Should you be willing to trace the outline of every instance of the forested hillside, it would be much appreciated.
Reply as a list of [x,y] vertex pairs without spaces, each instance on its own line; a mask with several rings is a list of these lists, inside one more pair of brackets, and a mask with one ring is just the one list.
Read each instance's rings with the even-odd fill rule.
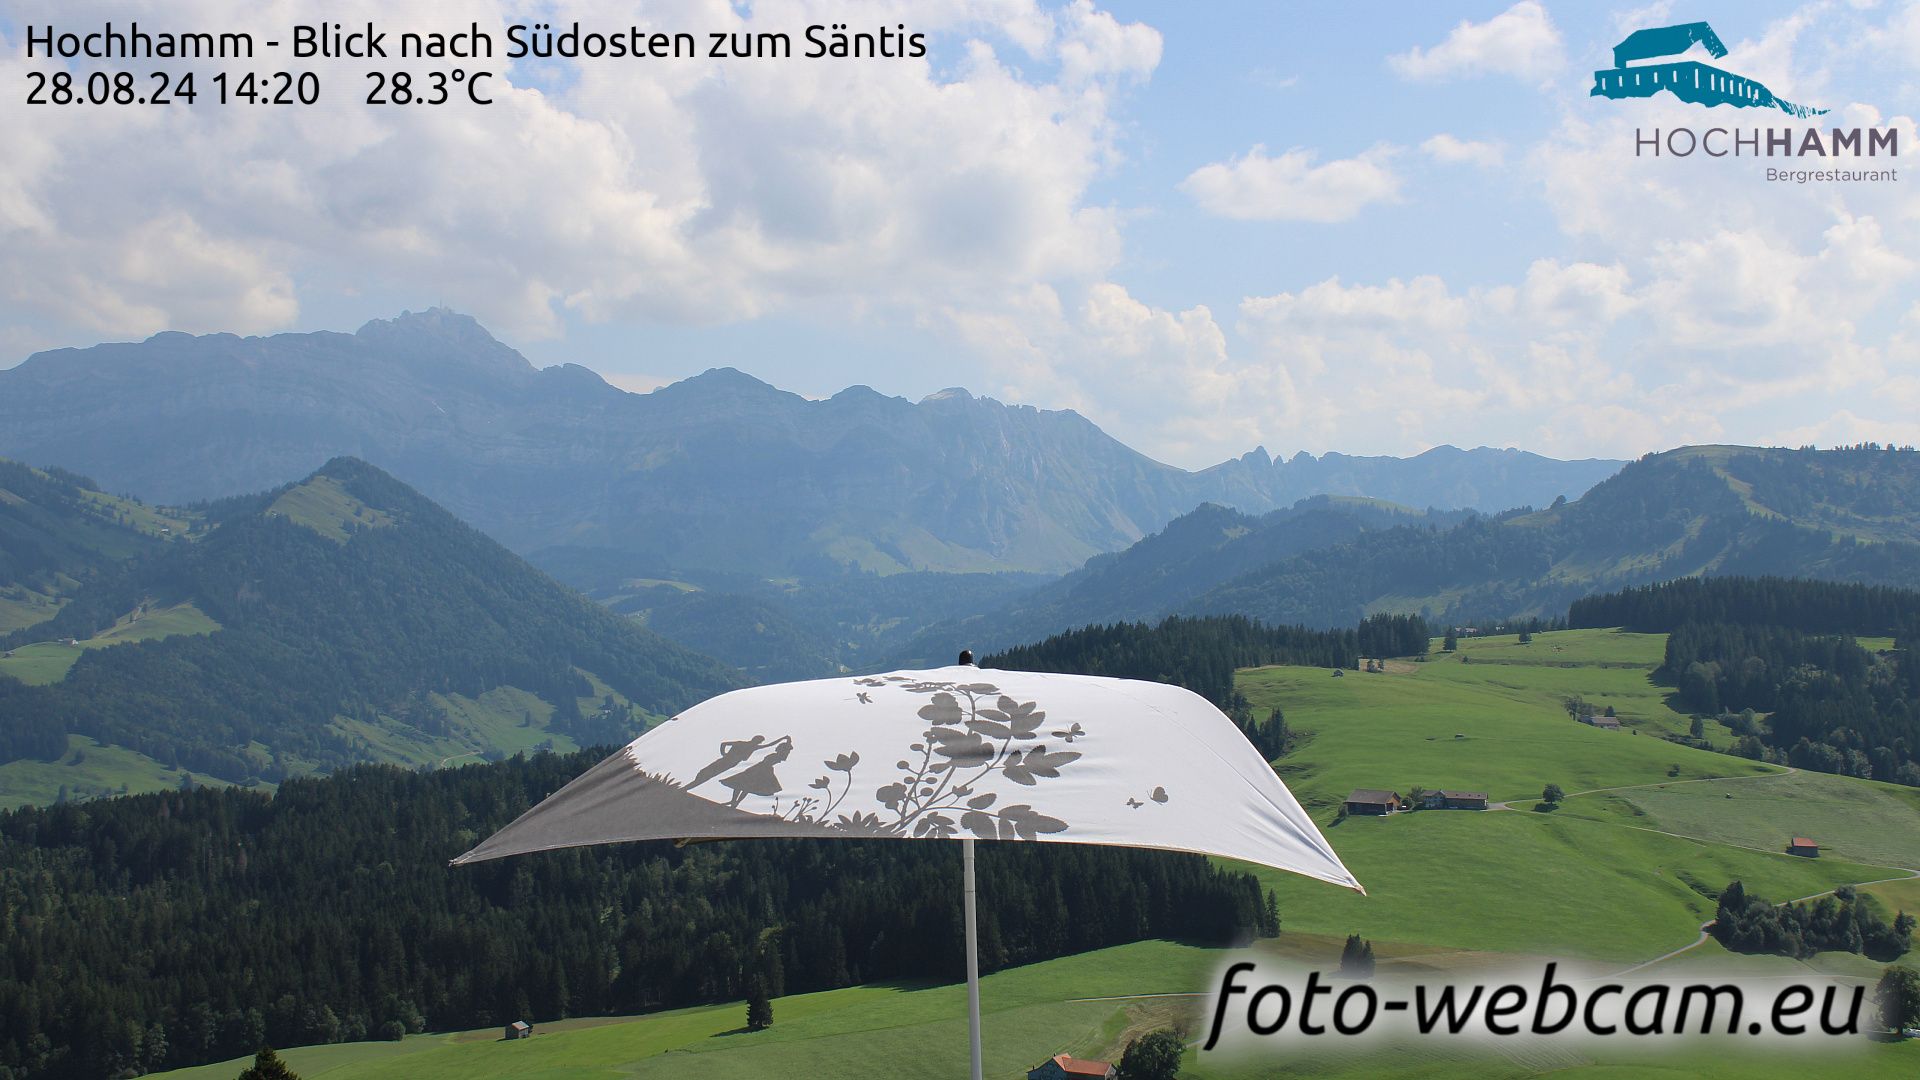
[[543,553],[540,565],[591,597],[678,642],[742,669],[753,682],[773,682],[817,677],[885,665],[922,627],[994,607],[1053,578],[1041,574],[909,572],[885,575],[853,571],[799,580],[770,581],[743,574],[661,567],[636,573],[631,563],[592,552]]
[[1460,614],[1553,615],[1588,593],[1695,575],[1791,574],[1809,578],[1911,587],[1920,584],[1920,452],[1871,446],[1830,451],[1697,447],[1644,457],[1575,501],[1541,510],[1477,518],[1448,531],[1411,527],[1374,532],[1254,570],[1189,602],[1185,613],[1242,613],[1272,623],[1344,626],[1375,610],[1419,612],[1436,619]]
[[1170,617],[1157,624],[1127,623],[1087,627],[982,658],[981,667],[1119,677],[1167,683],[1188,688],[1224,708],[1233,700],[1235,669],[1282,664],[1348,669],[1357,667],[1362,658],[1425,655],[1430,645],[1430,628],[1418,617],[1380,616],[1363,621],[1357,629],[1331,631],[1268,626],[1243,616],[1194,618]]
[[188,528],[187,516],[158,511],[132,500],[103,494],[90,479],[56,468],[38,469],[0,458],[0,635],[50,619],[73,594],[108,567],[176,538]]
[[[1676,689],[1679,701],[1693,712],[1720,717],[1741,736],[1735,753],[1814,770],[1920,786],[1920,605],[1920,591],[1784,579],[1711,578],[1679,581],[1578,601],[1568,617],[1573,626],[1618,626],[1668,634],[1664,663],[1655,676]],[[1890,638],[1891,649],[1865,647],[1860,637]]]
[[[448,861],[598,760],[598,752],[519,759],[422,774],[384,766],[357,766],[329,777],[289,780],[274,797],[234,790],[163,793],[0,814],[0,1047],[0,1079],[92,1080],[248,1054],[264,1043],[286,1046],[604,1013],[616,1014],[740,997],[757,980],[774,996],[880,980],[956,979],[963,967],[958,847],[937,842],[744,842],[678,847],[663,843],[572,849],[453,869]],[[1276,930],[1254,879],[1195,856],[1084,846],[989,843],[981,848],[980,958],[986,971],[1151,936],[1219,942],[1249,929]]]
[[[50,638],[103,646],[71,648],[66,664],[24,681],[0,665],[0,761],[65,754],[70,733],[133,750],[159,762],[230,781],[277,780],[309,770],[364,760],[435,760],[450,753],[489,749],[479,699],[501,688],[514,688],[513,709],[496,700],[486,721],[523,730],[530,745],[538,727],[569,745],[630,739],[647,713],[666,714],[739,683],[734,672],[574,595],[394,479],[364,463],[342,458],[297,485],[202,507],[204,536],[160,546],[99,570],[55,617],[0,639],[8,651]],[[193,613],[195,631],[115,644],[110,632],[162,610]]]
[[960,647],[988,651],[1034,641],[1078,627],[1133,621],[1158,621],[1223,582],[1297,554],[1399,526],[1446,530],[1471,516],[1463,512],[1419,510],[1369,500],[1320,496],[1256,517],[1220,505],[1205,505],[1171,522],[1165,529],[1121,552],[1098,556],[1072,574],[1019,596],[995,610],[931,627],[902,649],[902,663],[941,662]]

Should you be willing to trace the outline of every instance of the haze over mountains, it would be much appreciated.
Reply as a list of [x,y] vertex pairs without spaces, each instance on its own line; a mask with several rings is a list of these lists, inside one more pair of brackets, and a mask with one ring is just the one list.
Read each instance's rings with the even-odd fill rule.
[[[434,764],[476,754],[623,739],[637,722],[732,685],[947,660],[958,647],[1000,650],[1087,625],[1212,613],[1334,629],[1385,611],[1440,621],[1563,614],[1569,601],[1599,591],[1692,575],[1771,574],[1920,586],[1920,453],[1876,447],[1823,451],[1694,446],[1632,462],[1556,462],[1518,451],[1439,449],[1412,459],[1249,455],[1197,473],[1168,467],[1128,449],[1082,418],[945,391],[917,404],[856,388],[813,402],[723,369],[642,396],[622,392],[581,368],[536,369],[464,316],[438,311],[370,324],[356,334],[184,337],[40,354],[0,377],[0,448],[57,469],[0,462],[0,658],[0,789],[40,798],[85,763],[90,793],[111,789],[116,774],[152,786],[185,769],[227,780],[269,779],[365,759]],[[495,543],[506,540],[599,604],[588,604]],[[203,504],[168,507],[95,491],[102,486]],[[399,477],[352,457],[306,463],[345,450],[386,461]],[[453,514],[403,482],[411,477],[444,493]]]
[[911,570],[1068,572],[1092,556],[1121,549],[1208,501],[1260,514],[1320,493],[1359,495],[1411,505],[1496,511],[1577,496],[1620,467],[1614,460],[1559,461],[1516,450],[1438,448],[1413,458],[1300,455],[1276,462],[1261,449],[1196,473],[1161,464],[1121,444],[1081,416],[944,391],[915,403],[857,386],[816,402],[720,368],[645,395],[618,390],[580,366],[537,369],[467,316],[439,309],[370,322],[354,334],[324,332],[256,338],[159,334],[143,342],[45,351],[0,374],[0,455],[75,469],[150,501],[174,504],[268,489],[348,454],[387,470],[495,538],[546,566],[606,555],[630,573],[667,568],[719,570],[769,577]]

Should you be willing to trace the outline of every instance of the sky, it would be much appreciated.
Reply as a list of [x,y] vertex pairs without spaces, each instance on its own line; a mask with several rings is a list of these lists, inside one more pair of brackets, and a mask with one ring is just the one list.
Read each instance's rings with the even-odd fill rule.
[[[579,363],[636,392],[725,365],[814,398],[857,384],[913,399],[952,385],[1018,404],[1074,409],[1154,458],[1196,468],[1251,450],[1410,454],[1441,444],[1515,446],[1559,457],[1627,457],[1689,443],[1920,442],[1920,186],[1919,2],[1166,3],[1014,0],[549,2],[343,0],[325,6],[334,21],[434,31],[542,20],[597,29],[801,31],[813,22],[926,33],[925,59],[492,61],[494,104],[403,108],[362,103],[368,70],[442,67],[437,61],[59,61],[25,57],[26,27],[245,30],[276,39],[316,9],[284,0],[8,0],[0,20],[0,115],[0,368],[45,348],[141,338],[162,330],[256,334],[335,328],[442,304],[471,314],[537,364]],[[1730,51],[1717,64],[1830,114],[1802,122],[1775,111],[1588,96],[1612,46],[1635,28],[1708,20]],[[1768,182],[1767,159],[1635,157],[1635,129],[1888,126],[1901,132],[1898,182]],[[29,71],[170,68],[177,71],[314,70],[324,82],[318,106],[55,106],[23,104]]]

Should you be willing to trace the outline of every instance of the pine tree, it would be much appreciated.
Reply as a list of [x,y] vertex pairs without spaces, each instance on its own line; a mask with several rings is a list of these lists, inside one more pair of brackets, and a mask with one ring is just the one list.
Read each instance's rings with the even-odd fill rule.
[[1456,651],[1458,647],[1458,637],[1457,630],[1450,626],[1446,631],[1443,643],[1443,652],[1451,653]]
[[762,980],[756,977],[751,988],[747,1010],[747,1030],[752,1031],[760,1031],[770,1027],[774,1021],[771,1003]]
[[271,1047],[265,1047],[259,1051],[252,1066],[240,1073],[236,1080],[299,1080],[299,1076],[288,1067]]
[[1351,934],[1347,939],[1343,948],[1340,969],[1342,973],[1357,978],[1370,978],[1375,972],[1375,958],[1371,943],[1363,939],[1357,934]]

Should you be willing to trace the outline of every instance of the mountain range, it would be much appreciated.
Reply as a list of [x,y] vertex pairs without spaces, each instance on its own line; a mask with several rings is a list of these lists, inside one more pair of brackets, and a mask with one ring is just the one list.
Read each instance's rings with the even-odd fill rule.
[[1649,456],[1629,466],[1579,499],[1536,511],[1472,517],[1450,530],[1401,527],[1303,552],[1214,586],[1177,608],[1186,614],[1235,613],[1274,622],[1337,626],[1384,609],[1457,619],[1563,615],[1570,601],[1589,594],[1678,578],[1715,575],[1781,576],[1914,587],[1920,584],[1920,452],[1879,447],[1829,450],[1699,446]]
[[1563,616],[1572,601],[1594,593],[1686,577],[1732,575],[1793,577],[1920,587],[1920,452],[1877,447],[1828,450],[1700,446],[1651,455],[1628,466],[1578,499],[1500,514],[1418,512],[1350,499],[1317,498],[1257,518],[1218,506],[1204,506],[1123,552],[1094,558],[1081,570],[976,615],[930,625],[901,650],[904,664],[936,659],[959,647],[999,649],[1091,624],[1155,620],[1168,615],[1245,615],[1273,624],[1347,628],[1376,613],[1419,614],[1437,622]]
[[556,567],[594,556],[630,577],[691,570],[741,572],[768,579],[865,571],[1071,571],[1092,556],[1122,549],[1207,501],[1262,514],[1317,494],[1355,495],[1422,507],[1496,511],[1577,496],[1620,467],[1611,460],[1559,461],[1516,450],[1437,448],[1412,458],[1298,455],[1275,461],[1262,449],[1196,472],[1161,464],[1117,441],[1079,414],[1002,403],[952,388],[913,403],[859,386],[813,401],[723,367],[643,395],[621,391],[582,366],[535,367],[469,317],[440,309],[369,322],[353,334],[325,332],[256,337],[162,333],[141,342],[45,351],[0,374],[0,456],[74,469],[148,501],[176,505],[270,488],[344,455],[381,467],[537,564]]

